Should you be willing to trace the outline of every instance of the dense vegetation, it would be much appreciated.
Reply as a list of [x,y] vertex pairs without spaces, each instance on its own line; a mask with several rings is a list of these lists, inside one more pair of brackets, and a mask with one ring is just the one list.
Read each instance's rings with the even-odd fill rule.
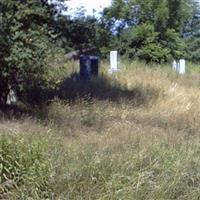
[[0,74],[0,103],[4,104],[8,93],[11,88],[20,92],[24,90],[24,86],[28,84],[30,86],[36,83],[39,85],[41,81],[44,81],[44,76],[47,69],[46,57],[50,55],[55,47],[54,40],[53,40],[55,33],[53,26],[53,18],[55,17],[56,11],[54,5],[49,5],[47,0],[36,1],[34,0],[27,1],[1,0],[0,4],[0,65],[1,69]]
[[[67,9],[63,0],[0,0],[0,199],[41,200],[92,199],[167,199],[200,199],[200,167],[199,145],[200,115],[200,69],[198,64],[200,60],[199,48],[200,36],[200,14],[199,1],[195,0],[113,0],[111,7],[104,9],[99,18],[85,15],[84,10],[79,10],[76,16],[72,17],[67,15]],[[83,81],[78,78],[78,63],[68,61],[68,53],[76,50],[80,53],[85,51],[102,57],[100,76],[89,81]],[[120,63],[121,71],[112,75],[108,75],[108,64],[106,60],[109,50],[118,49],[124,61]],[[169,68],[169,62],[184,57],[192,63],[187,63],[187,74],[179,76]],[[15,91],[19,99],[17,103],[12,105],[6,105],[7,95],[11,89]]]
[[120,54],[129,59],[139,59],[148,62],[154,62],[161,63],[184,57],[194,62],[199,62],[199,16],[199,2],[195,0],[175,0],[171,1],[161,0],[157,1],[153,0],[130,0],[126,1],[120,0],[113,0],[111,7],[105,9],[98,20],[93,16],[86,16],[83,10],[79,10],[74,18],[67,15],[67,9],[62,0],[57,1],[37,0],[26,1],[16,0],[0,0],[0,64],[1,68],[0,75],[0,103],[5,104],[9,90],[13,89],[17,92],[19,97],[24,97],[25,92],[31,88],[44,88],[51,89],[56,86],[49,78],[50,63],[49,58],[54,56],[59,52],[64,54],[76,49],[80,51],[87,49],[106,58],[110,49],[115,49],[119,50]]

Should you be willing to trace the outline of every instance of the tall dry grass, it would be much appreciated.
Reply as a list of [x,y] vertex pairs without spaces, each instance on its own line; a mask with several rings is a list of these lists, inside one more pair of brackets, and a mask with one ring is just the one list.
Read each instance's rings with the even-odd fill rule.
[[[0,140],[9,145],[5,145],[1,152],[7,152],[7,157],[13,157],[12,143],[19,152],[24,152],[24,160],[31,156],[29,152],[37,152],[37,148],[41,149],[36,160],[41,161],[40,176],[35,176],[36,170],[32,168],[34,179],[29,171],[30,167],[23,167],[24,171],[12,176],[22,177],[26,174],[24,181],[16,182],[16,178],[11,178],[16,185],[7,192],[4,196],[9,195],[10,199],[81,199],[106,199],[142,199],[167,199],[200,199],[200,157],[199,153],[200,149],[200,74],[191,72],[183,76],[175,74],[168,66],[149,66],[137,62],[121,64],[121,70],[111,76],[107,74],[107,64],[102,65],[101,78],[87,82],[81,82],[69,77],[64,82],[59,95],[41,111],[44,118],[39,122],[28,119],[3,120],[0,128],[0,132],[4,132],[4,140]],[[7,165],[15,166],[15,160],[10,160]],[[33,180],[37,183],[36,187],[31,181],[29,185],[27,180]],[[5,142],[5,132],[13,137],[7,138]],[[12,138],[25,138],[22,142]],[[6,160],[6,155],[0,158]],[[33,159],[27,163],[33,162],[37,167]],[[5,186],[5,179],[1,179]],[[49,137],[49,129],[52,135]],[[28,140],[30,144],[26,148]]]

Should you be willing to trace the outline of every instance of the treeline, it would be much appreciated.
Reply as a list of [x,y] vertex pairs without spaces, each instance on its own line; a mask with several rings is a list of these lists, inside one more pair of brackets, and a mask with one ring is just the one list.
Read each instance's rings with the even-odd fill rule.
[[111,7],[105,9],[99,19],[97,19],[93,16],[85,16],[83,11],[80,10],[74,18],[70,18],[67,16],[60,16],[57,21],[58,27],[58,32],[61,33],[60,38],[64,48],[79,49],[95,47],[97,52],[102,56],[106,57],[111,49],[116,49],[125,57],[131,59],[139,59],[148,62],[157,62],[159,63],[166,62],[173,59],[178,59],[183,57],[193,62],[199,62],[200,60],[199,48],[200,28],[200,4],[198,0],[117,0],[113,0]]
[[82,9],[73,18],[67,15],[67,9],[63,0],[52,1],[44,0],[0,0],[0,103],[5,104],[9,90],[13,89],[18,92],[19,96],[23,94],[26,89],[36,85],[47,88],[50,83],[48,73],[49,66],[48,59],[59,52],[68,53],[74,50],[78,50],[91,49],[102,57],[106,58],[110,50],[115,49],[119,51],[122,56],[131,59],[139,59],[148,62],[156,62],[160,63],[183,57],[191,61],[196,62],[200,62],[200,33],[199,29],[200,23],[200,9],[198,0],[113,0],[111,7],[105,9],[98,20],[95,16],[86,16]]

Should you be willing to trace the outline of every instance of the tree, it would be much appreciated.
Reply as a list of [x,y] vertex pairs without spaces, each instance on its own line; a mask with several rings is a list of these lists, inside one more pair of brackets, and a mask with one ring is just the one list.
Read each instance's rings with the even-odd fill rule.
[[185,47],[183,39],[181,38],[184,24],[190,16],[191,11],[189,6],[190,0],[125,0],[114,0],[111,8],[105,9],[104,14],[112,25],[119,42],[116,45],[121,53],[126,54],[130,58],[138,58],[144,60],[148,62],[164,62],[170,59],[175,58],[180,58],[184,53],[184,47]]
[[45,59],[47,55],[51,52],[53,44],[53,39],[55,36],[53,31],[53,27],[54,17],[56,13],[56,8],[54,4],[48,3],[48,0],[1,0],[0,3],[0,73],[0,103],[5,104],[8,92],[10,88],[17,89],[21,91],[28,81],[29,84],[39,84],[42,82],[46,67]]
[[66,15],[61,15],[57,18],[56,23],[56,29],[59,35],[58,42],[65,50],[67,52],[74,50],[79,50],[81,53],[81,51],[86,49],[90,49],[94,52],[99,54],[103,56],[109,51],[110,41],[111,41],[113,36],[106,21],[103,18],[99,19],[95,18],[95,16],[86,16],[84,10],[80,10],[73,18]]
[[186,58],[191,61],[194,62],[200,62],[200,2],[197,0],[192,0],[192,8],[193,12],[192,13],[192,17],[185,26],[184,32],[183,34],[187,45],[186,52]]

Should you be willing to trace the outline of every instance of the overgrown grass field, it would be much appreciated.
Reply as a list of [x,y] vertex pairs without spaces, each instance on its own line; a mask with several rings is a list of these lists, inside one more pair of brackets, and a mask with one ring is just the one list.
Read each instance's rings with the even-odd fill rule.
[[[67,72],[76,73],[76,63],[67,63],[63,71],[59,90],[54,98],[39,107],[29,108],[29,112],[16,117],[11,110],[8,118],[3,112],[0,125],[0,199],[41,200],[41,199],[70,200],[117,200],[121,199],[126,200],[162,200],[166,199],[193,200],[200,199],[200,83],[200,72],[193,66],[189,67],[187,75],[178,75],[166,66],[153,66],[135,62],[131,63],[121,63],[121,71],[112,75],[107,74],[107,64],[103,63],[99,78],[84,82],[77,79],[75,74],[71,75]],[[65,70],[68,77],[64,80],[63,74]]]

